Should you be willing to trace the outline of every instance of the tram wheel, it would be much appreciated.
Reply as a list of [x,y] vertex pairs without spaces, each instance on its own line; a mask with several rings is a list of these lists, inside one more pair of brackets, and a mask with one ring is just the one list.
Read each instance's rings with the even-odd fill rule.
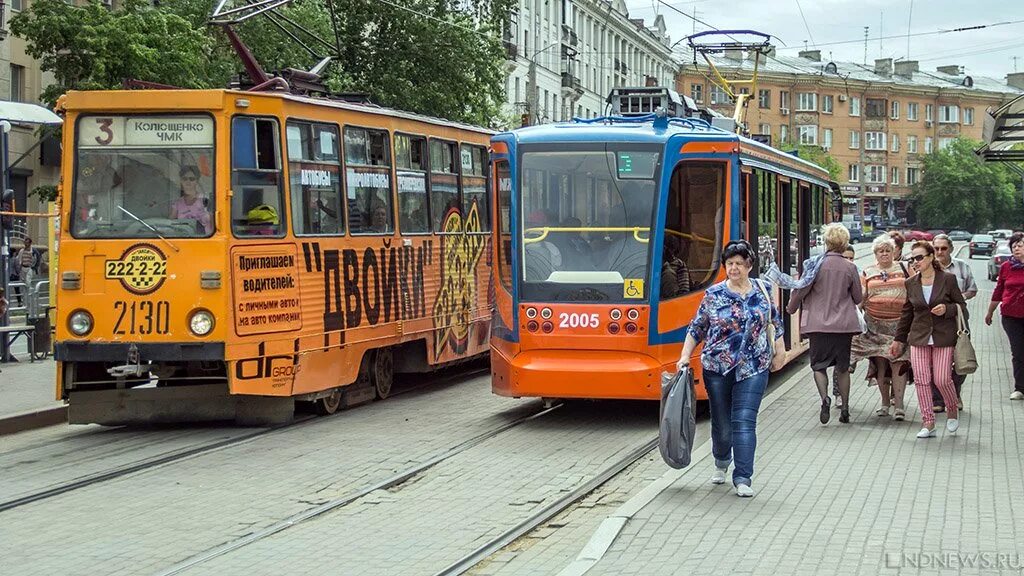
[[375,351],[372,369],[372,380],[375,392],[377,398],[382,400],[388,397],[391,391],[394,374],[394,367],[392,350],[389,348],[383,348]]
[[342,401],[342,392],[341,388],[334,388],[329,395],[319,398],[314,401],[314,407],[317,413],[321,415],[330,415],[335,413],[340,408]]

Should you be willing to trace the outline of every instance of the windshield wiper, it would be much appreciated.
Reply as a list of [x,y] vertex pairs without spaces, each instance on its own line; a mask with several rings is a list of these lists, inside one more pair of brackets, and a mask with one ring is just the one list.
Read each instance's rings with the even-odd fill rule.
[[175,245],[170,242],[163,236],[152,226],[120,205],[117,205],[117,208],[153,232],[156,236],[170,247],[176,252],[180,251]]

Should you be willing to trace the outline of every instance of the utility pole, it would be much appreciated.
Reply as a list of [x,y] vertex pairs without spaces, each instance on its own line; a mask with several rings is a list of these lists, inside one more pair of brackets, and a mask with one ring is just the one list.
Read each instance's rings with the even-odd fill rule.
[[538,112],[539,102],[539,87],[537,83],[537,64],[536,60],[539,54],[553,47],[561,44],[560,41],[548,45],[536,51],[529,59],[529,65],[528,80],[529,84],[528,97],[528,105],[529,109],[530,125],[535,125],[539,123],[539,116]]

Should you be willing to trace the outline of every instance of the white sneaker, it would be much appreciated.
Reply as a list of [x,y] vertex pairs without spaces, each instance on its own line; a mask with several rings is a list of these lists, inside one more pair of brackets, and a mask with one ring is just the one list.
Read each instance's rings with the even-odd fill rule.
[[936,435],[934,429],[930,430],[926,428],[922,428],[917,434],[916,437],[920,439],[929,438],[934,438]]
[[716,467],[715,471],[711,479],[711,483],[718,485],[724,484],[726,481],[727,466],[726,468],[718,468]]
[[745,484],[740,484],[736,486],[736,492],[737,496],[742,497],[750,497],[754,496],[754,492],[752,488]]
[[1012,400],[1024,400],[1024,394],[1020,391],[1014,391],[1010,396],[1011,401]]
[[957,432],[959,425],[958,419],[947,419],[946,426],[947,429],[951,434]]

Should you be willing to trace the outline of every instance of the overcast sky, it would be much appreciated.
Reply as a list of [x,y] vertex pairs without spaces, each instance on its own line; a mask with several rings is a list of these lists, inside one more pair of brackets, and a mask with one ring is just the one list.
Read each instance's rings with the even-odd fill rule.
[[[909,58],[920,61],[921,70],[934,70],[937,66],[957,64],[965,67],[968,74],[1003,79],[1007,73],[1015,71],[1012,57],[1017,56],[1017,71],[1024,71],[1024,2],[1018,0],[769,0],[664,0],[670,7],[657,0],[626,0],[632,18],[644,18],[649,24],[658,13],[664,15],[673,43],[694,31],[694,22],[678,13],[673,7],[697,18],[719,29],[755,29],[781,38],[773,41],[781,54],[796,56],[806,40],[809,48],[822,50],[823,60],[836,60],[860,62],[864,60],[864,26],[870,26],[867,58],[869,65],[877,58],[905,58],[908,54],[906,33],[916,34],[1021,20],[1022,22],[970,31],[923,35],[910,38]],[[829,43],[851,40],[856,42],[825,46]],[[882,40],[880,48],[879,36],[901,36]],[[696,24],[698,32],[709,28]],[[806,28],[798,6],[802,7]]]

